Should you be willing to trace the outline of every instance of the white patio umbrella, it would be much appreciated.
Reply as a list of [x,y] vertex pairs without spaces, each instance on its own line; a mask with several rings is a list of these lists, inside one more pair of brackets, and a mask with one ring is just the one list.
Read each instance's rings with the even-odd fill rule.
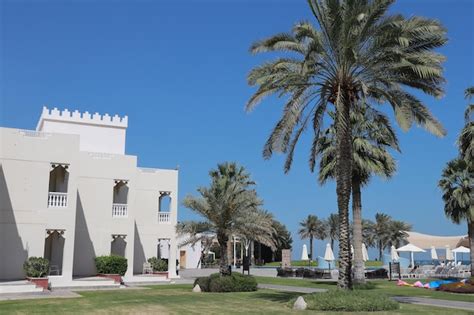
[[431,246],[431,259],[434,260],[438,260],[438,256],[436,250],[434,246]]
[[329,243],[326,246],[325,254],[324,256],[324,260],[326,260],[329,264],[329,268],[330,270],[330,265],[331,261],[334,261],[335,259],[334,255]]
[[413,269],[414,265],[414,252],[424,252],[426,251],[422,249],[410,243],[397,249],[398,252],[410,252],[411,256],[411,266]]
[[391,258],[392,262],[398,262],[399,260],[399,256],[395,247],[395,246],[392,245],[391,248]]
[[354,248],[352,244],[351,245],[351,253],[353,259],[354,253]]
[[447,261],[449,261],[454,260],[454,259],[451,249],[449,245],[447,245],[445,246],[446,250],[446,254],[445,256]]
[[309,258],[307,248],[305,243],[303,246],[301,260],[305,261],[309,260]]
[[363,260],[364,262],[369,260],[369,258],[367,248],[365,244],[366,243],[362,243],[362,252]]
[[[454,254],[455,263],[457,263],[457,253],[462,253],[460,254],[466,253],[470,253],[470,249],[466,247],[462,246],[458,247],[456,249],[452,250],[452,254],[453,252]],[[462,258],[461,259],[462,261]]]

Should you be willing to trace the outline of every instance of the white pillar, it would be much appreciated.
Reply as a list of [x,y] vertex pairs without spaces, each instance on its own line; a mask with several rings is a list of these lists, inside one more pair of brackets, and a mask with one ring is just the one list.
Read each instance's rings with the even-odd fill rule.
[[414,254],[415,253],[411,252],[411,268],[414,268]]
[[169,278],[177,278],[176,270],[177,248],[177,243],[176,239],[170,239],[169,242],[169,249],[168,268],[168,274]]

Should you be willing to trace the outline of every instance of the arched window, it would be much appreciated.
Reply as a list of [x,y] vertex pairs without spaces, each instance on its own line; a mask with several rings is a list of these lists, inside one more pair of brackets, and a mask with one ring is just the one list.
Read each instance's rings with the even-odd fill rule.
[[127,204],[128,194],[128,190],[129,190],[128,186],[128,182],[123,180],[117,180],[116,179],[115,184],[113,191],[113,203],[116,204]]
[[68,183],[69,172],[68,171],[68,165],[62,164],[51,164],[52,170],[51,168],[49,179],[49,192],[67,193]]
[[160,192],[159,203],[159,212],[170,212],[171,210],[171,198],[170,196],[171,192],[166,191],[162,191]]

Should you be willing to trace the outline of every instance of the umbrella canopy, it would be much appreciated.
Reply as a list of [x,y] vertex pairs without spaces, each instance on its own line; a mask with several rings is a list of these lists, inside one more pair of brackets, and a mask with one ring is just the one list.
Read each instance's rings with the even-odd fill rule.
[[470,253],[470,249],[466,247],[462,246],[461,246],[457,248],[456,248],[453,250],[451,251],[454,253]]
[[436,250],[434,246],[431,246],[431,259],[434,260],[438,260],[438,256]]
[[368,260],[369,260],[369,258],[367,248],[365,244],[366,243],[362,243],[362,248],[363,260],[364,262]]
[[399,257],[396,249],[395,246],[392,245],[391,248],[391,258],[392,262],[394,261],[398,261],[399,259]]
[[424,252],[426,251],[410,243],[397,249],[397,251],[402,252],[410,252],[411,260],[411,266],[413,269],[414,265],[414,252]]
[[303,261],[309,260],[307,248],[305,243],[303,246],[301,260],[305,260]]
[[328,262],[336,260],[335,259],[335,258],[332,250],[329,243],[326,246],[325,254],[324,256],[324,260],[328,261]]
[[446,245],[446,260],[454,260],[454,259],[451,249],[449,245]]

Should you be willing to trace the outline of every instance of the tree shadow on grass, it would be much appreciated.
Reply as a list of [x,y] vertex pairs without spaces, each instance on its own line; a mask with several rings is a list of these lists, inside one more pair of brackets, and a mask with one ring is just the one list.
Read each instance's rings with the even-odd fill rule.
[[337,281],[320,281],[317,280],[313,281],[309,281],[312,283],[318,285],[324,285],[337,286]]
[[296,292],[292,292],[272,291],[273,292],[265,291],[257,291],[251,296],[257,299],[260,299],[275,302],[287,302],[291,300],[292,299],[304,294]]

